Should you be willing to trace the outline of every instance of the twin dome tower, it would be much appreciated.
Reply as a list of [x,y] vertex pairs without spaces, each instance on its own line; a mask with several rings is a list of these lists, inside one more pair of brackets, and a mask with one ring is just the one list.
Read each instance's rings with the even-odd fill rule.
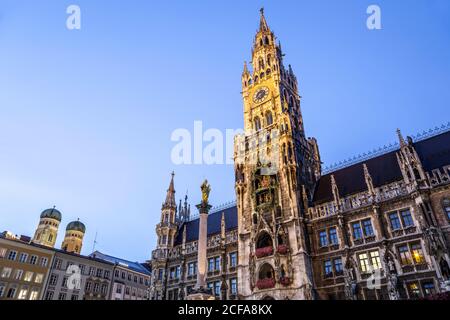
[[[54,248],[53,247],[55,246],[58,230],[62,217],[61,212],[54,208],[43,210],[40,216],[40,220],[32,241],[33,243]],[[73,253],[80,254],[82,246],[84,234],[86,229],[84,224],[78,220],[70,222],[67,226],[64,239],[61,246],[62,250]]]

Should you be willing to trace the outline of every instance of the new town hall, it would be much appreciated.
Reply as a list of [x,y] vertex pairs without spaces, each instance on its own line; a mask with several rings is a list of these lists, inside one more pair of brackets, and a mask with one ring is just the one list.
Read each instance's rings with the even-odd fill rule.
[[[213,211],[208,215],[207,230],[207,285],[218,299],[414,299],[450,290],[449,250],[450,236],[450,132],[446,128],[415,138],[405,137],[398,131],[398,144],[386,151],[375,153],[326,173],[322,171],[318,145],[316,139],[305,136],[297,80],[291,67],[285,68],[281,48],[261,11],[260,26],[253,43],[251,68],[245,65],[242,75],[242,89],[245,130],[255,132],[245,137],[245,147],[242,151],[235,146],[235,182],[236,200],[234,204]],[[161,210],[161,221],[156,227],[158,242],[151,259],[152,277],[151,299],[184,299],[195,284],[199,227],[199,220],[191,216],[191,210],[186,198],[177,205],[175,198],[174,175]],[[273,164],[250,161],[254,155],[271,152],[271,132],[276,130],[279,134],[277,142],[280,150],[276,160],[277,171],[266,170]],[[248,144],[255,135],[264,143]]]

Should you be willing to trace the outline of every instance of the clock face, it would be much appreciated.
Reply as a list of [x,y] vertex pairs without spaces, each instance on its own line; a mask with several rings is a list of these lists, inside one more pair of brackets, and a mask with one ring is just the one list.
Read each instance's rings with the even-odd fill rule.
[[263,87],[259,89],[258,89],[255,94],[254,93],[253,99],[255,103],[260,103],[264,101],[268,95],[269,94],[269,90],[267,87]]

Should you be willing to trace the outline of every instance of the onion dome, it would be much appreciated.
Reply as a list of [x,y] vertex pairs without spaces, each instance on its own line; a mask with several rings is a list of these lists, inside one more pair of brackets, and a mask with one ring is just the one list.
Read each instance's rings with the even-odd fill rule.
[[84,233],[85,233],[86,228],[84,224],[78,220],[77,221],[73,221],[68,224],[66,228],[66,231],[78,231]]
[[42,212],[40,216],[41,220],[43,218],[49,218],[57,220],[60,222],[61,222],[62,217],[61,212],[54,208],[50,208],[52,209],[47,209]]

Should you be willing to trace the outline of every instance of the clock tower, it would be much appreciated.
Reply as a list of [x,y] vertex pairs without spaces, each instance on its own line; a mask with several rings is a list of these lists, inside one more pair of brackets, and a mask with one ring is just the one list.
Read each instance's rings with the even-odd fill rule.
[[313,299],[313,282],[307,233],[305,225],[305,211],[312,194],[314,186],[321,173],[320,158],[317,143],[314,138],[306,138],[301,111],[297,79],[291,67],[284,68],[281,45],[276,43],[276,37],[269,27],[261,8],[260,24],[253,43],[251,62],[249,66],[245,63],[242,75],[242,92],[244,108],[244,122],[245,134],[235,138],[235,186],[238,212],[239,252],[238,279],[238,293],[242,299]]

